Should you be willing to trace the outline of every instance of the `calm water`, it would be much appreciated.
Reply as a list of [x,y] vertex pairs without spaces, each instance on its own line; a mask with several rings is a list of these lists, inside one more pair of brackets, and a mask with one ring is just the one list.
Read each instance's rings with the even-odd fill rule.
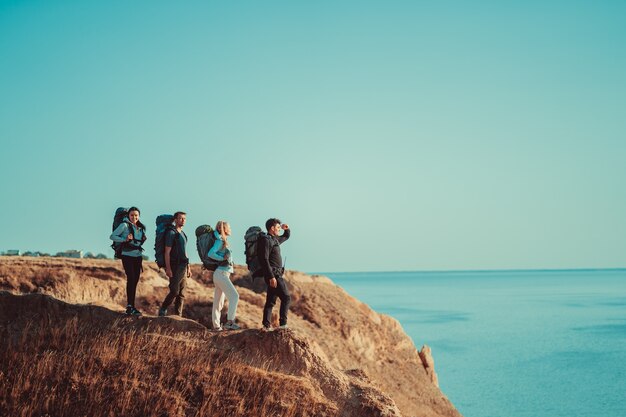
[[387,273],[325,273],[352,295],[371,306],[376,311],[390,315],[398,319],[417,347],[427,344],[432,348],[441,389],[465,417],[626,417],[626,270],[593,270],[585,271],[413,272]]

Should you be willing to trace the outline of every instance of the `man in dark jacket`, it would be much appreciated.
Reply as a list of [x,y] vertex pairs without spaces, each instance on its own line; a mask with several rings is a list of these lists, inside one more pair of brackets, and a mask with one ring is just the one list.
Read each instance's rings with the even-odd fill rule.
[[[259,243],[258,253],[262,274],[267,285],[267,293],[266,300],[263,312],[263,319],[262,323],[264,329],[271,329],[271,322],[272,310],[276,302],[277,297],[281,299],[280,312],[280,318],[279,323],[281,328],[287,328],[287,317],[290,300],[290,294],[283,276],[284,270],[280,249],[280,245],[290,237],[290,230],[287,224],[281,224],[280,219],[272,218],[266,221],[267,235],[260,238]],[[281,228],[284,232],[280,235]]]

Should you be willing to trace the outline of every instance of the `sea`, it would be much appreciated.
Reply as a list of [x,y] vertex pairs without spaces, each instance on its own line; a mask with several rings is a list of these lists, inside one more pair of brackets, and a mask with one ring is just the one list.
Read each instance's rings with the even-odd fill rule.
[[427,343],[432,349],[441,390],[465,417],[626,417],[626,269],[607,270],[552,270],[411,272],[323,273],[353,296],[369,305],[375,311],[397,318],[418,349]]

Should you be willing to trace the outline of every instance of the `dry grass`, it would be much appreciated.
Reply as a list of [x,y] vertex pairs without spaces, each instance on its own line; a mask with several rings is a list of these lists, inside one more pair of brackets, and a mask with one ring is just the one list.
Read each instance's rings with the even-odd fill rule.
[[63,324],[34,323],[16,330],[10,324],[0,325],[0,409],[1,416],[254,416],[258,417],[281,416],[322,416],[337,415],[337,410],[315,390],[307,380],[289,375],[271,373],[268,361],[261,358],[252,358],[247,365],[229,358],[229,354],[212,345],[209,337],[157,330],[150,333],[128,330],[114,324],[106,329],[91,328],[72,318]]
[[[138,308],[146,314],[142,320],[114,326],[126,301],[126,280],[120,261],[51,258],[0,257],[0,290],[30,296],[0,296],[0,417],[19,415],[218,415],[222,416],[319,415],[349,416],[400,415],[388,411],[394,402],[404,415],[437,416],[459,416],[458,412],[431,382],[413,343],[394,320],[376,313],[327,280],[291,271],[286,273],[292,296],[289,324],[299,333],[285,338],[257,334],[265,298],[263,280],[250,280],[245,267],[237,267],[233,279],[241,296],[236,318],[244,331],[214,336],[204,329],[210,327],[213,287],[207,274],[203,275],[199,265],[192,265],[193,280],[189,280],[184,317],[192,320],[157,319],[153,317],[168,291],[166,280],[153,262],[146,262],[137,293]],[[344,377],[342,370],[360,368],[367,377]],[[261,362],[252,357],[261,354],[272,359],[270,374]],[[24,331],[28,322],[56,322],[44,330],[40,325]],[[383,392],[372,393],[360,388],[369,383]],[[62,324],[75,317],[80,317],[75,329]],[[229,359],[217,348],[226,346],[234,350]],[[377,398],[374,410],[362,408]],[[195,332],[185,336],[180,332]]]

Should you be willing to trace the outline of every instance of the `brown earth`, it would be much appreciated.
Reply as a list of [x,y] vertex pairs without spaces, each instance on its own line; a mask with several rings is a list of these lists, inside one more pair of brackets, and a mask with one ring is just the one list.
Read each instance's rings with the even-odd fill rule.
[[[0,388],[11,394],[11,367],[18,368],[20,349],[26,352],[30,333],[36,329],[44,342],[31,349],[33,354],[40,355],[50,349],[49,340],[70,338],[50,335],[45,332],[98,332],[96,338],[111,339],[115,350],[126,349],[119,341],[126,337],[146,337],[160,341],[158,345],[174,343],[192,346],[198,361],[205,361],[212,372],[199,372],[190,364],[187,370],[201,380],[227,371],[239,396],[217,381],[207,393],[197,394],[198,386],[182,389],[177,400],[181,408],[161,415],[211,415],[209,406],[215,405],[214,393],[220,392],[219,403],[231,411],[224,415],[255,415],[402,416],[461,416],[438,388],[433,359],[426,345],[420,353],[395,319],[375,312],[324,277],[288,271],[286,277],[292,296],[288,331],[261,332],[259,328],[265,296],[263,281],[249,278],[246,267],[237,266],[233,279],[240,294],[237,318],[242,330],[218,333],[209,332],[213,292],[210,276],[197,265],[192,265],[192,277],[188,282],[184,318],[153,316],[168,291],[166,278],[153,262],[145,262],[138,290],[137,306],[145,315],[139,319],[127,318],[122,314],[125,303],[125,277],[120,261],[49,258],[1,257],[0,262],[0,289],[8,292],[0,294],[0,326],[8,352],[13,352],[13,360],[4,363],[5,369],[0,368]],[[109,403],[110,409],[93,407],[97,400],[89,400],[95,389],[87,385],[78,413],[142,415],[146,413],[127,404]],[[267,395],[245,403],[260,383],[268,384]],[[0,404],[0,414],[20,404],[15,399]],[[167,367],[168,358],[156,362],[146,373]],[[125,365],[129,368],[144,366],[131,357]],[[100,386],[112,385],[111,378],[101,377]],[[103,358],[91,370],[106,368]],[[78,353],[95,347],[73,346]],[[155,362],[155,353],[142,361]],[[42,414],[47,409],[37,408],[31,412]],[[152,407],[148,415],[159,415]],[[59,388],[68,385],[59,381]]]

